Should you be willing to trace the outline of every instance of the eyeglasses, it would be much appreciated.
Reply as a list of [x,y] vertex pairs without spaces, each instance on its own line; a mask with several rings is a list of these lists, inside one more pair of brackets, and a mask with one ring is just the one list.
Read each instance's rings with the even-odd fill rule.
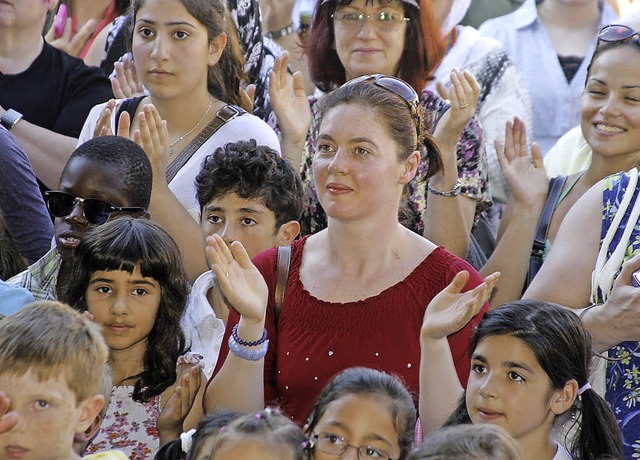
[[374,14],[365,14],[361,12],[336,12],[331,15],[332,18],[340,23],[346,28],[355,30],[359,30],[367,19],[371,19],[377,29],[383,32],[389,32],[397,30],[402,23],[411,20],[400,13],[382,11]]
[[311,439],[311,448],[316,448],[326,454],[337,457],[342,455],[346,452],[348,448],[354,448],[357,452],[357,456],[359,460],[367,460],[371,459],[382,460],[393,460],[386,451],[370,446],[355,446],[348,444],[345,438],[331,433],[322,433],[318,434],[314,434]]
[[100,199],[87,198],[87,199],[80,198],[61,191],[45,191],[45,201],[49,210],[54,217],[65,217],[70,215],[78,204],[82,204],[83,215],[88,222],[95,225],[100,225],[106,222],[112,213],[116,212],[135,213],[145,212],[145,208],[139,207],[118,207]]
[[412,116],[415,122],[417,123],[419,119],[418,115],[420,99],[415,90],[407,83],[399,78],[382,74],[371,74],[354,78],[346,82],[343,86],[347,86],[365,81],[372,81],[376,86],[380,87],[404,100],[409,107]]
[[[598,34],[598,43],[603,42],[611,43],[616,42],[624,43],[631,41],[635,37],[639,37],[640,32],[636,31],[630,27],[623,25],[610,24],[601,28]],[[640,37],[637,42],[640,46]]]

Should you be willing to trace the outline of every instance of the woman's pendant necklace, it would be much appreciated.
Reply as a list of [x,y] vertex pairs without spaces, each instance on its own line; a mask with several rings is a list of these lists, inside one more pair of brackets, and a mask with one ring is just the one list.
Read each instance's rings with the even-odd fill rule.
[[169,152],[169,155],[173,155],[174,153],[173,147],[181,141],[190,135],[202,122],[205,118],[209,112],[212,106],[213,101],[213,97],[210,96],[208,105],[207,109],[203,115],[197,123],[186,133],[170,144],[168,148]]

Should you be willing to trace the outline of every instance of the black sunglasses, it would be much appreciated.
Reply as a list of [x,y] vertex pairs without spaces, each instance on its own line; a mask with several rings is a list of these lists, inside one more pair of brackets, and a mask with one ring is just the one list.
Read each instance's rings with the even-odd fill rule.
[[50,212],[53,216],[61,218],[70,215],[78,203],[82,204],[83,215],[88,222],[95,225],[100,225],[106,222],[112,213],[116,212],[133,213],[140,213],[145,211],[145,208],[139,207],[118,207],[100,199],[87,198],[87,199],[80,198],[61,191],[45,191],[45,201]]
[[640,32],[636,31],[632,28],[624,25],[613,24],[602,27],[598,33],[598,43],[603,42],[609,43],[618,42],[623,43],[631,41],[634,38],[636,38],[636,44],[640,44]]

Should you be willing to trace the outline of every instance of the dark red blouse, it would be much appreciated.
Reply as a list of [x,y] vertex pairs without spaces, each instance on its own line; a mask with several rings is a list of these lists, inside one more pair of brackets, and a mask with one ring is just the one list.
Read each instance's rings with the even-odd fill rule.
[[[331,303],[319,300],[306,291],[299,278],[299,270],[306,238],[293,242],[289,280],[277,329],[273,316],[277,252],[275,248],[263,252],[252,260],[264,276],[270,291],[266,322],[266,327],[270,341],[268,353],[265,359],[265,398],[268,405],[277,405],[301,425],[306,421],[321,390],[331,377],[346,368],[356,366],[372,367],[401,377],[417,401],[419,386],[420,345],[419,336],[425,309],[433,297],[447,286],[457,272],[467,270],[472,274],[464,290],[470,290],[482,282],[480,275],[467,263],[440,247],[435,250],[421,262],[407,278],[373,297],[351,303]],[[460,381],[466,386],[470,368],[469,344],[475,327],[489,304],[464,329],[448,337]],[[239,317],[237,312],[231,311],[216,370],[220,368],[228,353],[228,338]]]

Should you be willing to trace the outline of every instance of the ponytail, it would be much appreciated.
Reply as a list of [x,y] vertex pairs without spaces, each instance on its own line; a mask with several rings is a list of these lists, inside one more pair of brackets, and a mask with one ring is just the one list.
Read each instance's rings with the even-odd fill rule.
[[154,460],[181,460],[184,458],[184,454],[182,450],[182,442],[180,438],[178,438],[167,442],[161,446],[154,456]]
[[580,430],[572,445],[570,450],[573,458],[583,460],[595,460],[607,455],[619,459],[624,458],[621,435],[614,415],[607,402],[592,389],[588,389],[579,397],[582,401]]

